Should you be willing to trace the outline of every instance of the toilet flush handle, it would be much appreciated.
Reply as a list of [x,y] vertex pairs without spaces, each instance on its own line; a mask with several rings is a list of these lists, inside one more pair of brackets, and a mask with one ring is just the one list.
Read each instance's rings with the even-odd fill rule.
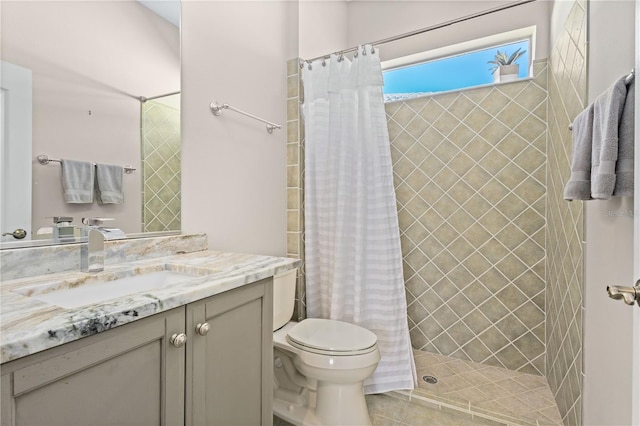
[[203,336],[207,335],[210,330],[210,324],[206,322],[204,323],[198,323],[196,326],[195,330],[199,335]]

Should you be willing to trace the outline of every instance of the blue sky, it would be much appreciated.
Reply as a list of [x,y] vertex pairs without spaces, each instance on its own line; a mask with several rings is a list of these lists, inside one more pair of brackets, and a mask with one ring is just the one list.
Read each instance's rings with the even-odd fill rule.
[[466,54],[441,59],[403,68],[385,71],[383,93],[387,94],[400,93],[429,92],[438,92],[492,83],[494,78],[489,69],[491,65],[486,62],[493,60],[496,50],[505,51],[510,55],[519,48],[528,51],[515,62],[519,65],[519,78],[527,77],[529,60],[528,41],[523,41]]

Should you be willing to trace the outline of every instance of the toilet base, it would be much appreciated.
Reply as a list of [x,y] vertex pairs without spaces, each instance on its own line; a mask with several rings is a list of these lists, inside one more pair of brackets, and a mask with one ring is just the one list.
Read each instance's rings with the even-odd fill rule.
[[[376,368],[379,358],[377,347],[374,353],[357,355],[358,359],[353,368],[345,368],[345,361],[356,361],[355,357],[350,359],[319,355],[302,351],[290,345],[286,340],[286,333],[296,324],[290,322],[281,329],[274,332],[274,388],[273,409],[274,415],[297,426],[306,426],[371,425],[363,390],[364,378],[368,377]],[[335,360],[339,367],[329,368],[324,364],[332,364]]]
[[342,385],[318,381],[317,388],[317,405],[315,411],[315,415],[322,425],[356,425],[371,426],[371,423],[361,382],[348,385],[340,384]]
[[[277,399],[273,399],[273,414],[286,421],[297,426],[318,426],[347,425],[370,426],[371,423],[366,405],[363,397],[362,404],[342,404],[338,403],[333,407],[339,407],[337,410],[320,408],[322,413],[322,418],[316,410],[305,405],[300,405]],[[335,400],[335,397],[328,397]]]
[[297,426],[302,426],[308,411],[310,411],[308,407],[291,403],[289,402],[277,399],[273,399],[273,414],[282,419]]

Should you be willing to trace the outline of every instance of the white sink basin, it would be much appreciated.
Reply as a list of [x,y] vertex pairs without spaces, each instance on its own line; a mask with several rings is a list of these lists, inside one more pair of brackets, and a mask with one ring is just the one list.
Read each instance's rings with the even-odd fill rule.
[[179,283],[192,278],[219,272],[214,270],[201,268],[190,268],[187,273],[171,265],[160,264],[116,272],[103,272],[84,276],[70,280],[58,280],[14,290],[18,293],[44,302],[66,308],[74,308],[107,301],[125,296],[152,290]]

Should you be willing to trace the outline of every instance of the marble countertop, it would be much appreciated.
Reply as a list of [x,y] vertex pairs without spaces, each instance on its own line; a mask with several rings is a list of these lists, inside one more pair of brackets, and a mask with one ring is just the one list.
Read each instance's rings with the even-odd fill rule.
[[[53,274],[0,282],[0,363],[4,363],[140,319],[282,273],[300,266],[299,259],[207,251],[198,252],[106,266],[104,272],[96,273],[77,272]],[[94,277],[106,280],[110,277],[135,275],[154,269],[188,273],[189,277],[174,284],[74,308],[64,308],[27,296],[38,291],[43,292],[48,288],[64,286],[69,287],[80,285]]]

